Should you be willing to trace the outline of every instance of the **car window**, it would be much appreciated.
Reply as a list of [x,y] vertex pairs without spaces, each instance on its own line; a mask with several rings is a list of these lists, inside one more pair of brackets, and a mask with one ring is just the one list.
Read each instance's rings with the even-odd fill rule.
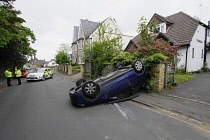
[[44,72],[45,69],[37,69],[32,72],[33,73],[40,73]]

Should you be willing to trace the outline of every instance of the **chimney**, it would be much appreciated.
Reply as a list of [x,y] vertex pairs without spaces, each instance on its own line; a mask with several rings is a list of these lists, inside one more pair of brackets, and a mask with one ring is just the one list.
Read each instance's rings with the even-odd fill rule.
[[210,21],[208,21],[208,25],[210,28]]

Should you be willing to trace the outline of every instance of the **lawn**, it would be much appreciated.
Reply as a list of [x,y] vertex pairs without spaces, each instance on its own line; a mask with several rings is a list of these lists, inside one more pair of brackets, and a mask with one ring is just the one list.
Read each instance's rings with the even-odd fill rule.
[[187,81],[193,79],[195,76],[191,74],[176,74],[175,77],[175,81],[178,83]]

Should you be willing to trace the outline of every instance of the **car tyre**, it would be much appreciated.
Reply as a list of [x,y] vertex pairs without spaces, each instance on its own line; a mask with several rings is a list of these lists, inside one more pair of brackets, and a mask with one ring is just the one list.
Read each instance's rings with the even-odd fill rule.
[[44,75],[42,79],[44,82],[46,79],[46,77]]
[[144,67],[141,61],[139,60],[134,60],[131,65],[131,66],[135,71],[137,73],[142,73],[144,69]]
[[98,97],[100,90],[98,84],[92,81],[88,81],[84,83],[82,87],[82,91],[85,98],[90,99],[94,99]]
[[77,87],[81,85],[87,81],[86,79],[80,78],[82,79],[78,79],[76,82],[76,85]]
[[117,71],[118,70],[124,67],[124,66],[123,62],[118,62],[115,67],[116,67]]

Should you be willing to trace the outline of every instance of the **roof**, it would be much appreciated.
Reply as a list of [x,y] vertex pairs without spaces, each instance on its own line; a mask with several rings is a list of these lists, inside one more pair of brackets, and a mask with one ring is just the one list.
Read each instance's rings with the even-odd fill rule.
[[79,27],[78,26],[74,26],[74,35],[75,39],[74,37],[73,42],[77,40],[78,39]]
[[81,26],[84,34],[84,38],[88,38],[97,28],[99,25],[99,23],[87,20],[85,20],[81,19]]
[[166,19],[172,21],[173,23],[169,28],[166,34],[166,36],[169,36],[180,45],[185,45],[190,44],[191,41],[197,28],[199,24],[199,21],[196,19],[188,15],[183,12],[179,12],[179,13],[174,14],[170,16],[166,17]]
[[156,17],[163,21],[164,22],[169,23],[167,24],[172,24],[174,22],[172,21],[171,20],[160,15],[156,13],[155,13],[148,24],[149,24],[154,17]]

